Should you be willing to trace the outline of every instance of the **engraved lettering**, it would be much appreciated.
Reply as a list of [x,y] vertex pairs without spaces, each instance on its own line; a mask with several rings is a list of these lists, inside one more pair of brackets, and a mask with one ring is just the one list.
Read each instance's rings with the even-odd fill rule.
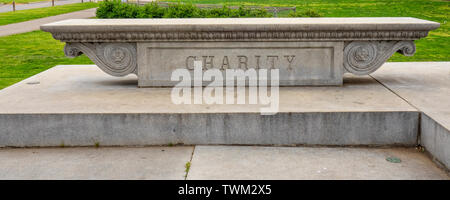
[[256,60],[256,64],[255,69],[259,69],[260,67],[260,57],[262,56],[258,55],[255,55]]
[[230,68],[229,65],[229,63],[228,56],[224,56],[221,68],[221,70],[224,70]]
[[247,67],[248,57],[246,56],[240,55],[238,56],[237,56],[239,61],[239,65],[238,68],[241,69],[245,69],[246,71]]
[[[214,56],[202,56],[203,58],[203,69],[210,69],[214,68],[214,61],[213,63]],[[207,60],[209,57],[209,61]]]
[[271,69],[275,69],[275,57],[277,61],[278,60],[278,56],[274,55],[268,55],[267,58],[268,62],[270,59],[271,65]]
[[[203,70],[212,69],[216,68],[221,70],[232,69],[240,69],[247,70],[250,68],[259,69],[263,68],[272,69],[280,68],[285,66],[280,66],[280,64],[285,64],[285,62],[280,63],[278,62],[282,57],[286,58],[288,64],[287,69],[292,70],[293,65],[296,55],[239,55],[234,56],[228,55],[220,56],[214,55],[216,56],[210,55],[201,55],[199,56],[188,56],[185,61],[186,68],[190,70],[194,69],[193,63],[199,59],[201,59],[203,64],[202,68]],[[214,57],[222,57],[222,63],[218,62],[214,63]],[[266,62],[261,63],[261,57],[266,57]],[[252,60],[254,56],[254,61]],[[229,62],[231,58],[231,63]]]
[[289,64],[288,65],[288,69],[291,70],[292,70],[292,67],[291,66],[293,59],[294,61],[295,55],[285,55],[284,57],[286,58]]
[[[188,56],[186,59],[186,68],[190,70],[193,70],[194,68],[193,61],[197,60],[196,59],[196,56]],[[192,62],[190,62],[190,59],[192,59]]]

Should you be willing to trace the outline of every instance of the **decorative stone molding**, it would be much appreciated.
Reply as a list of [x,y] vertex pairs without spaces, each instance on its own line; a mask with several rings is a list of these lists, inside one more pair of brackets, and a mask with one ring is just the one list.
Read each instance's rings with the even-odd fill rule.
[[92,33],[67,32],[63,33],[53,33],[53,37],[64,42],[134,42],[157,41],[227,41],[231,40],[236,41],[252,41],[256,40],[273,41],[307,41],[311,40],[330,41],[366,40],[416,40],[427,36],[428,31],[345,31],[341,32],[329,31],[320,32],[302,31],[279,31],[241,32],[234,32],[228,32],[136,32]]
[[396,52],[411,57],[415,52],[414,40],[426,37],[429,31],[440,27],[439,23],[413,18],[253,18],[239,19],[233,18],[219,19],[210,18],[206,19],[76,19],[57,22],[41,26],[42,30],[52,33],[53,37],[66,43],[65,52],[68,57],[75,57],[84,53],[105,72],[114,76],[124,76],[134,72],[138,77],[138,85],[142,87],[157,86],[171,86],[176,84],[170,79],[170,73],[179,68],[189,69],[192,76],[193,61],[202,61],[204,69],[218,68],[224,74],[226,68],[247,70],[251,68],[260,69],[279,69],[280,77],[279,85],[341,85],[343,81],[343,74],[347,72],[359,75],[366,75],[375,71]]
[[344,49],[344,67],[346,71],[358,75],[367,75],[377,70],[386,61],[397,51],[406,56],[412,56],[415,52],[416,49],[413,41],[354,41],[347,44]]
[[123,76],[127,75],[131,73],[137,74],[137,59],[136,44],[132,43],[66,43],[64,50],[66,56],[71,57],[77,57],[83,53],[87,56],[99,67],[105,72],[113,76]]

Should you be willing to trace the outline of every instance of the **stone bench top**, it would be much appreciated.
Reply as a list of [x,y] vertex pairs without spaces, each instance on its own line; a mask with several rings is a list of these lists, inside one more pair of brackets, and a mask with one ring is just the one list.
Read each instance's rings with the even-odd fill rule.
[[[76,57],[84,53],[105,72],[114,76],[124,76],[132,73],[137,75],[139,87],[173,86],[177,82],[171,80],[171,74],[175,69],[194,70],[194,61],[201,61],[203,69],[220,69],[222,74],[228,69],[280,69],[280,85],[285,86],[312,85],[343,85],[343,73],[352,73],[358,75],[366,75],[375,71],[396,52],[412,57],[416,50],[414,40],[426,37],[429,31],[438,28],[440,23],[408,17],[380,17],[378,18],[207,18],[161,19],[74,19],[43,25],[41,29],[51,33],[54,38],[66,43],[64,50],[67,56]],[[201,84],[208,85],[207,81]]]
[[162,32],[167,31],[186,32],[193,31],[197,32],[208,31],[301,31],[429,31],[437,28],[441,25],[435,22],[409,17],[365,17],[361,18],[195,18],[173,19],[75,19],[60,21],[40,26],[42,30],[50,32],[121,32],[125,31],[130,32],[134,31],[141,32]]

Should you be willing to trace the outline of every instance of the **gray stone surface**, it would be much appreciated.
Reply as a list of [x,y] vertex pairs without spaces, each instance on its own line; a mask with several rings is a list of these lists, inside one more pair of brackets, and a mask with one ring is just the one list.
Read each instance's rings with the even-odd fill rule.
[[103,179],[184,179],[185,173],[185,165],[191,158],[193,147],[156,147],[134,148],[107,148],[103,147],[97,148],[39,148],[35,149],[31,148],[19,149],[0,149],[0,179]]
[[[189,57],[193,60],[203,60],[203,69],[220,69],[222,74],[228,68],[238,68],[242,70],[264,68],[280,69],[280,85],[341,85],[343,72],[348,72],[358,75],[367,75],[378,69],[393,53],[398,52],[406,56],[412,56],[416,49],[413,41],[427,36],[428,32],[439,27],[439,23],[413,18],[249,18],[241,19],[225,18],[189,19],[81,19],[68,20],[42,25],[40,29],[52,33],[53,37],[66,43],[65,54],[70,57],[75,57],[84,53],[105,72],[114,76],[123,76],[133,73],[139,76],[139,86],[173,86],[169,76],[177,68],[189,69]],[[240,60],[227,62],[237,56]],[[260,67],[258,61],[262,58],[262,62]],[[208,65],[208,61],[216,66]],[[216,58],[216,61],[207,60]]]
[[338,145],[413,145],[417,143],[419,113],[412,107],[368,76],[358,77],[346,74],[343,87],[280,87],[280,98],[279,113],[275,115],[260,115],[260,108],[267,105],[255,104],[211,105],[207,104],[178,105],[172,104],[170,96],[171,88],[136,88],[137,78],[131,75],[123,78],[111,77],[103,73],[94,66],[57,66],[5,89],[0,91],[0,146],[58,146],[62,143],[68,146],[91,146],[98,142],[103,145],[132,145],[181,143],[190,144],[315,144]]
[[[449,180],[449,176],[435,165],[424,153],[420,153],[413,148],[338,148],[318,148],[296,147],[254,147],[232,146],[196,146],[194,152],[190,170],[187,177],[189,180],[202,179],[414,179],[442,179]],[[391,163],[385,160],[389,157],[401,158],[401,163]]]
[[421,120],[421,144],[433,155],[441,162],[445,164],[447,168],[450,168],[450,62],[416,62],[414,63],[389,63],[383,66],[383,68],[372,75],[372,76],[385,85],[412,105],[424,113]]

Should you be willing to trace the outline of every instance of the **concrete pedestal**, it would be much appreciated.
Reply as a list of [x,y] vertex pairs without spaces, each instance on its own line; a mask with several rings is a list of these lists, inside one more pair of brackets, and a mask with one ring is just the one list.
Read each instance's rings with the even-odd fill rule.
[[260,115],[260,108],[264,105],[225,105],[210,105],[206,104],[194,105],[174,105],[171,100],[171,88],[136,88],[137,77],[133,75],[121,78],[108,76],[95,66],[57,66],[0,91],[0,146],[91,146],[98,144],[105,146],[144,145],[165,145],[170,143],[199,144],[312,145],[407,145],[412,146],[416,144],[419,130],[419,111],[369,76],[358,77],[350,75],[344,77],[344,84],[340,87],[281,87],[279,93],[280,98],[279,113],[274,115]]

